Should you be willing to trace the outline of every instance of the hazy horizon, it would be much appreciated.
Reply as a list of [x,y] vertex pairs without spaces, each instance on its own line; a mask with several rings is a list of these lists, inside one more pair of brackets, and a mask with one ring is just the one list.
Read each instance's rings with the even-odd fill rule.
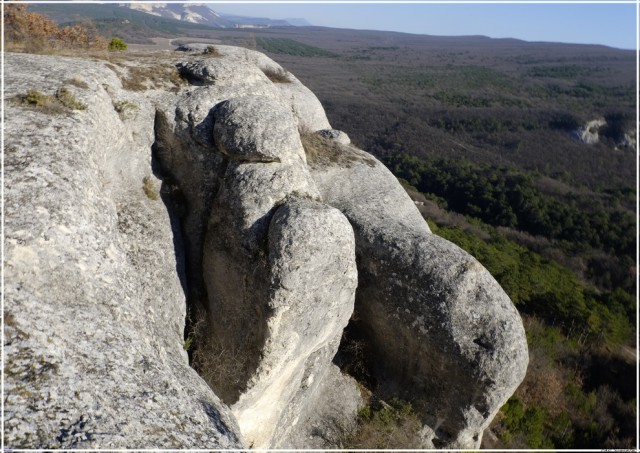
[[520,3],[496,4],[408,4],[404,3],[364,4],[327,3],[323,4],[299,3],[286,3],[276,4],[259,2],[252,4],[207,4],[216,12],[274,19],[303,18],[313,25],[349,29],[391,31],[440,36],[468,36],[481,35],[493,38],[510,38],[533,41],[602,45],[629,50],[636,50],[637,40],[635,3],[583,4],[524,4]]

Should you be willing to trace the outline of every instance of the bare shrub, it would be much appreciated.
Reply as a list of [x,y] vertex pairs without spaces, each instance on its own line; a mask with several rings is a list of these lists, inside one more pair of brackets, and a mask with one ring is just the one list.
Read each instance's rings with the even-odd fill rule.
[[6,46],[8,50],[13,50],[34,53],[49,53],[58,49],[106,49],[107,45],[106,39],[99,35],[92,23],[87,22],[82,25],[68,26],[60,29],[55,22],[40,14],[28,12],[26,4],[6,4],[5,8],[4,17]]
[[562,369],[550,362],[546,356],[542,355],[540,350],[532,349],[530,352],[530,357],[529,366],[525,378],[518,391],[518,395],[527,406],[540,405],[549,409],[551,415],[558,415],[566,410],[568,406],[564,389],[567,381],[567,377],[563,373]]
[[198,309],[192,316],[186,342],[190,347],[193,367],[198,373],[225,403],[230,404],[236,401],[239,395],[246,387],[247,368],[250,364],[247,351],[231,344],[212,330],[206,312]]
[[396,398],[389,404],[377,398],[371,398],[368,404],[359,410],[356,430],[352,433],[342,442],[346,448],[369,449],[415,449],[423,447],[421,437],[419,433],[422,426],[421,421],[410,403]]

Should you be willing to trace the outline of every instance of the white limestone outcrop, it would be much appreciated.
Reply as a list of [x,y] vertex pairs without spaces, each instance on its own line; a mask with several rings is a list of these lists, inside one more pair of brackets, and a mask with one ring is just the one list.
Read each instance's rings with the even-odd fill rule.
[[[82,59],[6,53],[5,194],[5,445],[9,448],[184,448],[229,449],[248,447],[325,448],[338,446],[331,424],[353,425],[361,398],[355,382],[332,363],[355,304],[361,328],[379,358],[373,370],[382,391],[412,400],[423,422],[424,447],[477,448],[484,428],[523,378],[528,356],[521,319],[499,285],[473,257],[432,233],[393,175],[369,154],[350,145],[347,135],[332,129],[317,98],[292,75],[262,53],[218,45],[219,58],[194,45],[186,51],[107,63]],[[31,88],[50,96],[63,86],[87,107],[83,110],[27,105],[21,101]],[[123,82],[136,68],[179,71],[187,83],[149,81],[147,91],[130,91]],[[311,138],[314,148],[302,146]]]

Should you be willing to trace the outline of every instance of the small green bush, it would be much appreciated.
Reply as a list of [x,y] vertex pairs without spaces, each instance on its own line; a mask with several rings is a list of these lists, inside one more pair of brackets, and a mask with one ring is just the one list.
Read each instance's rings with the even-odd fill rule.
[[108,50],[111,51],[122,51],[127,50],[128,46],[122,39],[118,38],[112,38],[108,46]]
[[28,90],[26,95],[19,96],[14,100],[20,104],[34,107],[43,112],[51,114],[58,114],[68,112],[69,110],[86,110],[87,106],[78,101],[72,93],[66,87],[61,87],[56,91],[55,95],[46,95],[39,91],[34,89]]

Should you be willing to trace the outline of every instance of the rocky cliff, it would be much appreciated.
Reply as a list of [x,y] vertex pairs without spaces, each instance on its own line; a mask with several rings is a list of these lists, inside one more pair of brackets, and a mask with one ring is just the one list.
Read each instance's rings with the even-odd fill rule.
[[332,129],[317,98],[292,75],[261,53],[233,47],[192,45],[180,51],[106,60],[6,53],[5,196],[5,443],[11,448],[339,448],[335,432],[352,429],[362,400],[356,382],[333,364],[347,323],[356,326],[376,359],[369,366],[382,394],[399,396],[415,404],[422,424],[420,448],[478,448],[484,429],[524,377],[528,358],[522,322],[511,302],[493,278],[473,257],[433,233],[391,173],[375,158],[352,145],[345,134]]

